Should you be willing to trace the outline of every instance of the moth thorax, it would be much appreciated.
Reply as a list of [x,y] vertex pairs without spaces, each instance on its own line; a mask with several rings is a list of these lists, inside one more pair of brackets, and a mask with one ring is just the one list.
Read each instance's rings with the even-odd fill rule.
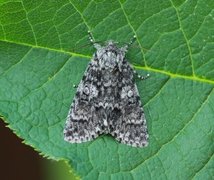
[[122,63],[123,59],[119,52],[115,51],[105,51],[102,56],[101,64],[105,66],[105,68],[109,69],[109,68],[113,69],[114,67],[118,66],[118,64]]

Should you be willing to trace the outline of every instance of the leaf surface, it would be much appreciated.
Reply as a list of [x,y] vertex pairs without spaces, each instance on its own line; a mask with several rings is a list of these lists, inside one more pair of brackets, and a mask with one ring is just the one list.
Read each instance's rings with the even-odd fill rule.
[[[11,129],[28,144],[49,158],[67,160],[71,166],[79,176],[86,179],[211,179],[214,175],[214,107],[214,58],[214,38],[213,34],[214,26],[214,4],[213,0],[183,1],[172,0],[164,1],[147,0],[139,1],[124,0],[116,1],[99,0],[89,1],[66,0],[56,1],[12,1],[2,0],[0,4],[0,113]],[[102,136],[91,142],[80,144],[69,144],[63,140],[63,130],[66,118],[75,90],[72,86],[79,83],[90,59],[94,51],[88,44],[87,30],[92,30],[94,36],[97,41],[105,41],[109,39],[124,43],[129,41],[134,34],[138,37],[135,45],[141,48],[131,48],[126,56],[140,74],[150,73],[151,77],[145,81],[137,81],[138,87],[145,110],[150,137],[148,148],[135,148],[118,143],[109,136]]]

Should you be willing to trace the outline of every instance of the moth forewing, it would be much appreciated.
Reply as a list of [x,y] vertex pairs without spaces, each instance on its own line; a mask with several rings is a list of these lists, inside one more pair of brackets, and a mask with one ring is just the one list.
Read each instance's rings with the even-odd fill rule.
[[111,134],[117,140],[122,143],[136,147],[143,147],[148,145],[148,137],[146,121],[137,87],[135,83],[134,74],[135,72],[127,61],[125,57],[126,52],[129,46],[132,42],[125,46],[120,48],[112,41],[107,42],[106,46],[102,46],[94,42],[91,36],[90,42],[91,41],[97,50],[94,54],[92,61],[90,62],[82,79],[78,86],[76,94],[70,108],[64,131],[64,137],[66,141],[73,143],[80,143],[92,140],[99,136],[101,134]]

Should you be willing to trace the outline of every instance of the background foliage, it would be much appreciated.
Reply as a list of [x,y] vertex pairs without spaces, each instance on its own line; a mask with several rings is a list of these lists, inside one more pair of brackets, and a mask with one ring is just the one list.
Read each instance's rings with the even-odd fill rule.
[[[97,0],[91,1],[85,0],[31,1],[25,0],[17,1],[1,0],[0,5],[0,113],[11,129],[29,145],[33,147],[46,157],[58,160],[67,160],[75,172],[84,179],[149,179],[211,179],[214,175],[214,107],[214,58],[214,35],[214,1],[210,0],[158,0],[141,0],[136,1],[126,0]],[[134,148],[118,143],[109,136],[103,136],[94,141],[77,145],[66,143],[63,139],[63,128],[70,104],[74,94],[73,84],[78,84],[89,61],[94,49],[83,45],[88,44],[87,30],[92,30],[94,36],[97,41],[104,41],[111,39],[120,42],[128,42],[134,34],[138,37],[136,44],[141,48],[132,48],[127,55],[128,59],[141,74],[151,73],[151,77],[147,81],[137,82],[147,119],[150,137],[148,148]]]

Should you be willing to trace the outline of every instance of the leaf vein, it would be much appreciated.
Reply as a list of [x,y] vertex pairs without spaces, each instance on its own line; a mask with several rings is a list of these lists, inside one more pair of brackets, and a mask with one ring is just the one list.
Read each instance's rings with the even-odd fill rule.
[[118,0],[119,3],[123,12],[128,24],[129,24],[129,25],[136,37],[136,39],[141,48],[141,51],[143,58],[144,63],[147,68],[147,63],[145,57],[145,55],[142,49],[143,49],[143,48],[138,37],[136,32],[131,23],[124,9],[123,4],[119,1],[121,0]]
[[132,171],[136,169],[141,165],[147,161],[148,161],[152,158],[153,158],[158,155],[158,154],[163,148],[164,147],[171,143],[172,142],[179,136],[181,132],[183,132],[186,127],[191,123],[200,111],[204,106],[209,99],[209,98],[211,95],[214,89],[214,87],[207,96],[207,97],[199,107],[197,110],[187,123],[179,130],[177,134],[176,134],[169,140],[165,143],[161,145],[161,147],[151,156],[146,159],[142,162],[138,164],[135,168],[130,171]]
[[28,13],[25,7],[23,2],[21,1],[20,1],[22,5],[23,9],[24,10],[26,15],[26,19],[28,22],[31,28],[34,39],[35,43],[35,45],[37,45],[37,41],[36,37],[33,26],[28,17]]
[[[167,75],[172,77],[173,78],[180,78],[190,80],[206,83],[210,84],[214,84],[214,80],[212,79],[207,79],[195,76],[189,76],[181,74],[177,74],[166,71],[161,70],[146,66],[145,67],[134,65],[135,68],[144,70],[153,72]],[[84,58],[91,59],[91,56],[80,54],[72,52],[67,52],[69,51],[62,50],[51,48],[41,46],[37,45],[30,44],[19,42],[15,42],[8,40],[0,40],[0,42],[5,42],[14,44],[21,45],[33,48],[38,48],[53,51],[61,53],[68,54],[73,56],[80,57]]]
[[58,73],[62,71],[64,66],[70,61],[68,60],[72,57],[68,57],[68,59],[64,62],[66,63],[63,63],[59,69],[53,74],[55,75],[52,75],[52,76],[48,78],[48,80],[44,82],[39,86],[34,89],[33,89],[28,93],[24,95],[26,96],[24,96],[19,100],[21,101],[22,100],[31,94],[35,91],[42,88],[45,84],[49,82],[55,78],[57,74],[60,74]]
[[154,98],[155,100],[155,96],[156,98],[162,91],[168,82],[169,82],[170,78],[170,76],[162,85],[159,90],[157,94],[156,94],[151,98],[150,99],[147,103],[144,104],[144,106],[147,106]]
[[199,172],[203,170],[210,161],[211,160],[212,160],[214,153],[212,153],[212,154],[207,160],[200,168],[201,169],[196,170],[198,171],[196,172],[195,173],[190,179],[194,179],[194,178]]
[[79,14],[84,23],[90,32],[91,29],[87,23],[85,19],[82,14],[77,8],[71,1],[72,0],[69,0],[69,1],[74,8]]
[[22,63],[25,57],[27,57],[27,55],[31,52],[32,48],[30,48],[18,62],[14,64],[4,71],[2,75],[4,75],[10,71],[11,69],[15,68],[18,64]]
[[172,0],[170,0],[170,1],[172,5],[172,6],[175,10],[179,25],[181,31],[183,35],[186,42],[189,54],[190,59],[192,66],[192,73],[193,77],[197,76],[195,75],[194,64],[192,55],[192,51],[188,40],[184,30],[183,29],[180,17],[179,16],[178,10],[177,9]]

